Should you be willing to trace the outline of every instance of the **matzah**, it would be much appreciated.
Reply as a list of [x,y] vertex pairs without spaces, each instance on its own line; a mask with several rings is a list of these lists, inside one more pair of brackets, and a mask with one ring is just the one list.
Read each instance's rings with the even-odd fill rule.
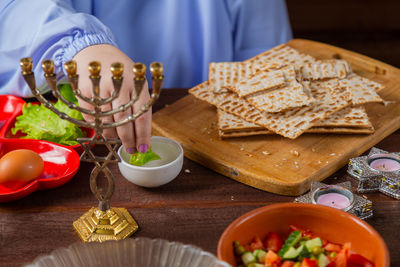
[[296,77],[295,71],[293,66],[286,66],[279,70],[283,73],[285,81],[284,87],[275,90],[256,93],[248,96],[247,95],[246,99],[251,105],[255,107],[259,110],[265,112],[279,112],[293,108],[309,105],[315,100],[305,92],[302,85],[296,81],[295,75]]
[[218,123],[218,127],[220,131],[227,132],[245,131],[252,130],[267,130],[266,128],[252,122],[249,122],[233,114],[231,114],[220,109],[217,109]]
[[[369,134],[374,133],[374,128],[354,128],[348,127],[328,128],[318,127],[314,127],[307,130],[306,133],[316,133],[321,134],[319,133],[330,134]],[[263,129],[259,129],[261,130],[248,130],[233,132],[226,132],[219,130],[219,134],[220,138],[229,138],[240,137],[260,135],[271,135],[273,132]]]
[[228,89],[235,85],[240,80],[248,77],[256,72],[257,70],[290,64],[294,65],[299,69],[301,65],[317,61],[311,56],[300,53],[296,50],[286,45],[279,45],[261,54],[243,62],[211,62],[209,65],[209,89],[215,93],[227,92]]
[[241,79],[237,85],[231,89],[236,92],[240,97],[244,97],[255,93],[264,91],[281,86],[285,84],[285,80],[284,73],[280,70],[274,70],[270,71],[262,70],[258,70],[256,73],[245,79]]
[[255,69],[262,69],[266,62],[278,62],[284,65],[289,65],[287,64],[295,65],[296,68],[300,68],[300,66],[309,63],[316,62],[315,58],[309,55],[303,54],[294,49],[284,44],[277,46],[254,57],[245,62],[252,64]]
[[[227,112],[238,116],[248,122],[235,126],[239,129],[219,129],[224,134],[235,133],[242,130],[238,128],[247,127],[248,131],[260,131],[277,133],[289,138],[295,138],[304,132],[366,133],[370,133],[374,131],[364,110],[357,110],[357,108],[344,108],[349,106],[349,98],[355,104],[382,101],[375,91],[382,89],[381,85],[352,73],[348,65],[342,65],[340,71],[336,66],[332,69],[322,67],[326,62],[317,61],[312,57],[301,53],[286,45],[281,45],[263,53],[245,62],[226,63],[210,63],[210,74],[214,73],[210,80],[215,85],[204,83],[191,89],[190,93]],[[293,108],[279,113],[263,112],[255,108],[236,94],[230,92],[237,81],[249,76],[272,62],[276,65],[284,65],[293,64],[297,79],[301,70],[301,66],[307,64],[319,66],[308,78],[301,75],[310,82],[303,82],[303,91],[309,98],[314,97],[316,102],[308,106]],[[263,93],[281,90],[285,86],[279,85],[268,85]],[[226,66],[222,71],[216,72],[216,68],[222,68],[225,64],[232,65],[233,67]],[[260,125],[262,129],[257,130],[256,125]],[[343,118],[339,113],[347,113]],[[371,94],[371,88],[373,88],[375,95]],[[219,75],[218,82],[215,78]],[[325,80],[332,77],[335,79]],[[246,97],[254,95],[254,93]],[[335,61],[337,63],[342,61]]]
[[364,107],[347,107],[334,113],[327,118],[317,123],[315,126],[324,127],[345,127],[372,128],[372,125],[369,119]]
[[347,77],[347,75],[351,73],[351,69],[349,65],[346,61],[342,60],[321,60],[319,61],[305,64],[300,67],[300,73],[302,79],[311,80],[315,80],[331,78],[338,78],[342,79]]
[[[330,117],[318,123],[314,126],[306,131],[308,133],[352,133],[369,134],[375,132],[373,127],[367,117],[367,121],[355,122],[348,121],[355,116],[362,117],[366,116],[365,109],[358,107],[354,108],[348,107],[331,115]],[[244,136],[250,135],[269,134],[273,134],[273,132],[266,129],[266,128],[254,123],[246,121],[237,116],[218,109],[218,125],[220,135],[225,135],[229,133],[239,133],[232,136],[240,136],[240,132]],[[340,122],[344,120],[344,124]]]
[[212,62],[209,65],[209,88],[212,92],[217,93],[226,92],[228,87],[234,86],[241,79],[249,76],[254,73],[252,65],[241,62],[222,62],[218,63]]
[[353,74],[345,79],[339,81],[341,87],[345,88],[349,93],[351,97],[353,105],[363,104],[370,102],[383,102],[383,100],[376,92],[384,88],[381,84],[380,84],[355,74]]
[[[235,86],[239,81],[248,77],[255,73],[258,69],[258,68],[246,62],[211,62],[209,65],[209,89],[215,93],[227,92],[231,88]],[[282,65],[279,63],[270,62],[266,62],[261,66],[258,67],[271,69],[280,68]]]
[[325,88],[324,93],[320,93],[314,105],[297,108],[278,113],[271,113],[261,112],[250,106],[247,102],[242,100],[235,93],[225,93],[225,99],[217,105],[217,107],[236,115],[248,121],[256,123],[263,126],[272,131],[283,136],[293,139],[299,136],[306,130],[312,127],[317,122],[327,117],[331,114],[349,105],[347,94],[341,91],[336,92],[329,89]]

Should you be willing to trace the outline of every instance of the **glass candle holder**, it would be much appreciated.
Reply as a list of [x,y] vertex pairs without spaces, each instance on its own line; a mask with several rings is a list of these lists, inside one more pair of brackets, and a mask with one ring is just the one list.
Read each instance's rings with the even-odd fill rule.
[[345,211],[350,210],[354,203],[354,198],[353,193],[349,190],[343,187],[334,185],[329,185],[324,187],[320,187],[313,191],[311,198],[312,203],[331,207]]
[[358,184],[357,191],[363,193],[378,191],[391,197],[398,199],[400,199],[400,152],[389,152],[373,147],[367,156],[363,156],[350,159],[347,170],[348,174],[358,180]]
[[399,171],[400,169],[400,164],[399,157],[393,154],[375,154],[368,157],[368,165],[372,168],[378,171],[388,172]]
[[296,198],[294,202],[306,203],[310,203],[328,206],[334,208],[342,210],[350,213],[362,219],[365,219],[373,216],[372,203],[371,201],[352,192],[351,189],[351,182],[346,182],[333,185],[330,185],[318,182],[312,182],[311,186],[311,190],[307,193],[301,196]]

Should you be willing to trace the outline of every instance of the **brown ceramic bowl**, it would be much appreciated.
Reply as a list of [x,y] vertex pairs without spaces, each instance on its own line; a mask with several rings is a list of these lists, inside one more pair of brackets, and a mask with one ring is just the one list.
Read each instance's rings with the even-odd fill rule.
[[220,238],[217,251],[218,258],[235,266],[235,259],[233,251],[233,241],[237,240],[242,244],[249,243],[256,234],[263,239],[271,230],[282,236],[286,236],[289,232],[289,226],[294,225],[304,229],[308,229],[331,242],[341,244],[351,241],[352,251],[365,257],[375,263],[375,266],[390,267],[390,262],[389,253],[385,243],[381,236],[368,224],[360,219],[348,213],[332,208],[320,205],[295,203],[282,203],[262,207],[251,211],[241,216],[228,226]]

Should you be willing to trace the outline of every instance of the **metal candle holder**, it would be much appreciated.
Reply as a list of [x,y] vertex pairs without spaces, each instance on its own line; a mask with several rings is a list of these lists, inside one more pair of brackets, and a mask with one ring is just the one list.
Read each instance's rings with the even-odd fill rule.
[[372,203],[371,201],[366,199],[351,192],[351,182],[345,182],[333,185],[330,185],[314,181],[311,185],[311,188],[309,192],[297,198],[296,198],[294,202],[307,203],[311,203],[316,204],[316,199],[321,193],[325,191],[327,193],[332,192],[336,192],[344,195],[350,199],[350,206],[342,210],[348,212],[362,219],[365,219],[373,216]]
[[396,170],[390,171],[379,170],[372,167],[371,166],[372,161],[379,159],[379,158],[393,160],[394,161],[400,162],[400,152],[392,152],[392,153],[373,147],[370,151],[368,155],[350,159],[347,172],[350,175],[359,181],[357,191],[360,192],[371,192],[378,191],[383,193],[393,198],[400,199],[400,169]]
[[[68,80],[75,95],[79,98],[93,106],[93,110],[83,108],[65,99],[61,94],[57,86],[56,75],[54,71],[54,63],[50,60],[44,60],[42,64],[45,78],[54,96],[64,102],[68,107],[89,115],[93,116],[93,122],[88,122],[72,118],[56,109],[51,102],[44,98],[36,86],[34,74],[32,70],[32,58],[23,58],[20,62],[23,77],[34,95],[43,105],[55,113],[61,118],[69,121],[79,126],[94,129],[95,135],[90,138],[77,138],[84,150],[80,158],[84,162],[91,162],[95,164],[90,176],[90,189],[99,201],[98,208],[92,208],[72,224],[83,242],[114,240],[124,239],[137,231],[138,226],[133,218],[125,208],[110,207],[110,201],[114,191],[114,182],[113,175],[108,167],[108,163],[117,162],[121,160],[116,151],[121,142],[119,138],[106,138],[103,134],[104,129],[114,128],[136,120],[152,106],[159,97],[164,77],[162,64],[157,62],[151,64],[152,82],[153,87],[151,99],[133,114],[119,121],[110,123],[103,123],[102,117],[113,115],[131,108],[138,98],[146,82],[146,66],[141,63],[135,63],[133,70],[135,76],[134,81],[135,93],[129,102],[114,109],[106,111],[101,111],[101,106],[109,103],[118,98],[123,80],[123,63],[115,63],[111,65],[112,79],[114,90],[111,96],[107,98],[101,98],[99,85],[101,77],[100,75],[101,67],[100,63],[95,61],[89,63],[90,78],[92,82],[93,98],[85,97],[78,88],[77,66],[75,61],[67,61],[64,66],[68,75]],[[101,173],[106,177],[108,185],[107,191],[103,194],[98,188],[97,179]],[[97,144],[101,144],[108,148],[107,156],[96,155],[90,148]]]

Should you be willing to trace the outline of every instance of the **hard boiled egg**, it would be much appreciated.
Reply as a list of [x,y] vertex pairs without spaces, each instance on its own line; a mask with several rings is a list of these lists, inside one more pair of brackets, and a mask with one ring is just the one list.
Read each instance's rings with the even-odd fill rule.
[[43,160],[39,154],[31,150],[25,149],[18,149],[9,152],[3,156],[0,160],[0,183],[7,187],[13,188],[20,187],[32,180],[38,177],[42,174],[44,166]]

